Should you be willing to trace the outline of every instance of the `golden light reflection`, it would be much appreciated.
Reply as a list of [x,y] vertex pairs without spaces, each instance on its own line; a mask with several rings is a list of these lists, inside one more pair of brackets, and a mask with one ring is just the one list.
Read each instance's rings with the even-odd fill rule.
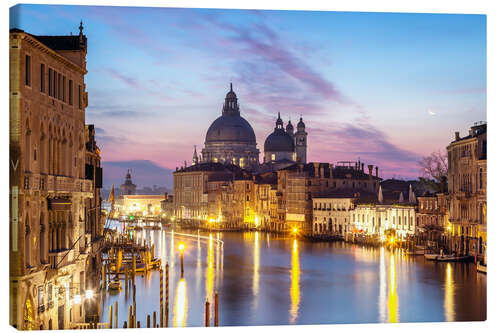
[[208,298],[211,303],[213,296],[214,274],[214,258],[213,243],[212,234],[209,234],[209,239],[207,257],[206,281],[206,294],[207,300]]
[[391,253],[390,266],[390,283],[389,287],[388,308],[388,312],[389,322],[394,323],[399,321],[398,306],[398,298],[396,288],[396,277],[395,260],[394,253]]
[[174,327],[185,327],[186,323],[187,311],[187,287],[186,282],[182,277],[178,284],[176,294],[174,312]]
[[291,298],[290,319],[290,323],[293,324],[295,323],[298,313],[299,306],[300,300],[300,284],[299,286],[300,278],[300,266],[299,259],[298,244],[296,239],[294,239],[293,246],[291,266],[291,281],[290,294]]
[[255,296],[258,294],[259,284],[259,280],[260,258],[260,254],[259,237],[259,233],[255,231],[254,236],[254,262],[253,283],[253,293]]
[[380,250],[380,254],[379,277],[379,310],[380,322],[386,322],[387,318],[387,314],[386,299],[387,295],[386,284],[385,259],[385,248],[381,246]]
[[454,290],[455,288],[453,278],[453,274],[452,265],[449,263],[447,263],[446,271],[445,288],[444,303],[445,321],[454,321],[455,317]]

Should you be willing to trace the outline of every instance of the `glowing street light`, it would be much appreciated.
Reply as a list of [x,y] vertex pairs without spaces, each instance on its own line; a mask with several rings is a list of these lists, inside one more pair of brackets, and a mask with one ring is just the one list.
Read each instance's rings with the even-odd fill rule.
[[94,296],[94,291],[92,290],[86,290],[85,297],[85,299],[89,300],[93,298]]
[[73,301],[74,304],[81,304],[81,296],[79,295],[75,295]]
[[183,276],[184,271],[183,262],[183,252],[185,247],[183,243],[180,243],[178,247],[178,248],[180,252],[181,271],[181,279]]

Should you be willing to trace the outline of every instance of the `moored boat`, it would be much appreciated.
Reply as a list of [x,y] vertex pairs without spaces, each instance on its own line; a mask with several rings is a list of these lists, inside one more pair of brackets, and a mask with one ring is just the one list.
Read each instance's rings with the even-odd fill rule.
[[487,271],[487,265],[482,263],[483,262],[478,261],[476,264],[476,268],[478,272],[485,273],[486,275]]
[[116,277],[108,283],[108,289],[113,290],[120,290],[121,288],[121,281]]
[[440,256],[440,254],[434,253],[425,253],[424,255],[425,259],[430,260],[436,260],[436,258]]
[[452,262],[462,262],[469,261],[473,259],[473,256],[465,256],[447,255],[441,255],[436,258],[437,261]]

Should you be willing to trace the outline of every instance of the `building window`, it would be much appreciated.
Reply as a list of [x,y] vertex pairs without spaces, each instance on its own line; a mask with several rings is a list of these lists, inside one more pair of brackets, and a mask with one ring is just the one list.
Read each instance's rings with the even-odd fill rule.
[[48,70],[48,95],[51,96],[52,96],[52,70],[50,67]]
[[62,94],[61,90],[62,82],[62,75],[59,73],[58,72],[57,79],[57,97],[60,101],[62,98]]
[[27,86],[31,86],[31,56],[27,55],[25,57],[25,85]]
[[81,92],[81,85],[78,85],[78,108],[81,109],[82,107]]
[[66,78],[67,77],[63,76],[62,87],[62,98],[63,102],[66,102]]
[[244,158],[240,157],[239,160],[239,164],[240,168],[244,168],[245,164]]
[[56,78],[57,74],[56,71],[53,70],[52,73],[52,97],[57,98],[56,83]]
[[69,80],[68,85],[68,100],[70,105],[73,105],[73,81],[71,80]]
[[274,161],[275,161],[275,156],[276,158],[275,154],[271,154],[271,160]]
[[214,163],[217,163],[218,161],[217,157],[214,157],[213,160]]
[[40,64],[40,92],[45,92],[45,66],[44,64]]

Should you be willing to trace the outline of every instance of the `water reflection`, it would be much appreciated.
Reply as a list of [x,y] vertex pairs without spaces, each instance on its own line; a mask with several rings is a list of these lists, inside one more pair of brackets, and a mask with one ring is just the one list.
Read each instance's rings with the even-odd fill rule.
[[396,273],[395,260],[394,253],[391,253],[390,264],[390,284],[389,288],[388,307],[388,312],[389,322],[394,323],[399,321],[398,304],[398,297],[396,289]]
[[291,280],[290,295],[291,299],[290,318],[290,323],[293,324],[295,323],[297,318],[300,300],[300,287],[299,283],[300,279],[300,268],[298,248],[298,244],[296,239],[294,239],[293,245],[291,265]]
[[386,283],[385,250],[385,248],[381,246],[380,251],[379,276],[379,314],[380,322],[387,322],[387,311],[386,300],[387,296]]
[[444,305],[445,321],[455,321],[454,295],[455,287],[453,279],[453,275],[452,266],[450,263],[447,263],[446,272],[445,282]]
[[187,303],[187,287],[185,279],[181,278],[177,286],[174,311],[174,327],[186,327],[187,308],[188,304]]
[[254,262],[253,260],[254,265],[253,270],[253,292],[254,296],[257,296],[259,289],[259,280],[260,258],[260,254],[259,237],[259,233],[255,231],[254,236],[254,252],[253,256]]
[[209,237],[208,247],[207,258],[206,279],[206,298],[210,301],[208,302],[212,302],[213,293],[214,275],[214,271],[213,267],[214,263],[214,258],[213,243],[212,234],[210,234]]

